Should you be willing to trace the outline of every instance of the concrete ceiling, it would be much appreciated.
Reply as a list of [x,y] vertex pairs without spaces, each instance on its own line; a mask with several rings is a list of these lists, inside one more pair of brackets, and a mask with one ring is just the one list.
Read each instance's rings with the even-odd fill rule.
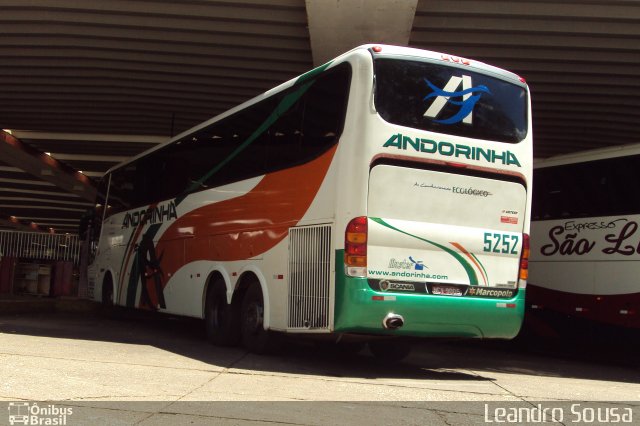
[[[80,190],[69,189],[62,182],[76,179],[73,168],[94,179],[111,166],[307,70],[329,58],[367,41],[414,46],[479,60],[514,71],[525,78],[531,87],[534,110],[534,151],[537,158],[596,147],[637,142],[640,125],[640,3],[635,0],[532,0],[528,1],[468,0],[241,0],[95,0],[0,0],[0,128],[10,129],[35,157],[31,168],[0,151],[0,227],[19,227],[34,222],[43,230],[53,227],[57,232],[74,232],[83,211],[92,204]],[[32,172],[49,160],[40,158],[37,151],[50,153],[57,161],[46,174]]]

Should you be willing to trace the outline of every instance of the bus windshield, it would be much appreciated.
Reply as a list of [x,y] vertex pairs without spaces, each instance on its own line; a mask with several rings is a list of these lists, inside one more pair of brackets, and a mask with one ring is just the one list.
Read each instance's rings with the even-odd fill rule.
[[375,58],[376,83],[375,102],[376,108],[381,117],[389,123],[447,134],[501,142],[518,143],[527,136],[527,95],[524,87],[498,78],[456,67],[427,62],[385,58]]

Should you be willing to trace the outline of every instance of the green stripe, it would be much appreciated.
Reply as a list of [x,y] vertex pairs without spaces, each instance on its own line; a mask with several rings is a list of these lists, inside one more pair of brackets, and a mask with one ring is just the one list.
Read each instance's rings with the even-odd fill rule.
[[471,285],[478,285],[478,279],[476,273],[474,269],[461,255],[454,251],[444,246],[432,241],[422,238],[399,229],[387,223],[383,219],[377,218],[369,218],[379,224],[396,231],[409,236],[428,243],[433,245],[437,247],[446,252],[452,256],[462,265],[466,272],[468,276]]
[[[136,249],[136,251],[131,268],[127,290],[126,307],[136,307],[136,297],[138,285],[141,284],[140,275],[139,277],[141,271],[138,270],[138,261],[139,253]],[[162,225],[162,223],[158,224],[154,224],[150,226],[141,239],[142,240],[146,236],[153,240]]]
[[285,96],[275,109],[263,123],[240,145],[228,156],[209,171],[197,181],[193,183],[187,192],[191,192],[202,186],[202,184],[226,165],[245,149],[270,127],[297,102],[308,89],[313,82],[308,82],[300,87],[295,91]]
[[306,81],[315,77],[319,74],[326,70],[332,63],[334,61],[330,61],[326,63],[311,70],[304,74],[303,74],[297,79],[295,84],[300,84]]
[[125,255],[123,256],[119,272],[119,278],[117,282],[117,287],[115,293],[114,299],[118,305],[120,300],[122,290],[122,286],[124,282],[124,264],[128,257],[130,257],[129,248],[137,228],[133,228],[128,241],[125,247]]
[[[283,98],[275,109],[259,127],[240,145],[228,156],[205,174],[198,181],[194,182],[186,192],[190,193],[201,187],[203,183],[225,166],[245,149],[267,130],[302,97],[315,81],[308,81],[310,80],[325,70],[332,62],[327,63],[308,72],[300,76],[293,85],[300,85],[297,89]],[[186,194],[176,199],[176,204],[179,204],[184,198]]]
[[131,268],[127,288],[127,295],[126,302],[125,306],[130,307],[135,307],[135,301],[138,284],[140,280],[138,266],[138,262],[139,254],[136,250]]

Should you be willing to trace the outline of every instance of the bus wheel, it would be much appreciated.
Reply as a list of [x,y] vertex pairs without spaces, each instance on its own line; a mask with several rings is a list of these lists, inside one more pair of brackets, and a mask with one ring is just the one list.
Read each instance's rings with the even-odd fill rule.
[[223,346],[232,346],[237,344],[239,340],[238,319],[233,306],[227,303],[225,283],[220,279],[216,279],[207,290],[205,306],[205,326],[207,339],[213,344]]
[[241,337],[243,346],[251,352],[261,354],[268,352],[271,348],[272,338],[270,331],[264,329],[264,304],[262,292],[260,287],[256,282],[247,289],[242,301],[241,314]]
[[101,303],[102,313],[110,317],[114,315],[114,293],[113,284],[112,280],[111,275],[107,275],[104,280],[102,287]]
[[377,360],[384,361],[399,362],[406,358],[410,353],[412,348],[408,341],[392,339],[390,340],[374,340],[369,342],[368,345],[371,352]]

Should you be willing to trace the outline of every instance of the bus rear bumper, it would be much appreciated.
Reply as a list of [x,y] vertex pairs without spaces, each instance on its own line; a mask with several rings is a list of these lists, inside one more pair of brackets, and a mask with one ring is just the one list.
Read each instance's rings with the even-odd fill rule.
[[[525,289],[520,289],[512,299],[448,296],[424,294],[404,294],[396,292],[380,292],[372,290],[369,286],[366,278],[353,278],[337,273],[334,332],[357,333],[396,336],[471,338],[495,338],[510,339],[518,335],[524,316]],[[396,329],[386,329],[383,325],[383,320],[390,313],[402,316],[404,320],[403,326]]]

